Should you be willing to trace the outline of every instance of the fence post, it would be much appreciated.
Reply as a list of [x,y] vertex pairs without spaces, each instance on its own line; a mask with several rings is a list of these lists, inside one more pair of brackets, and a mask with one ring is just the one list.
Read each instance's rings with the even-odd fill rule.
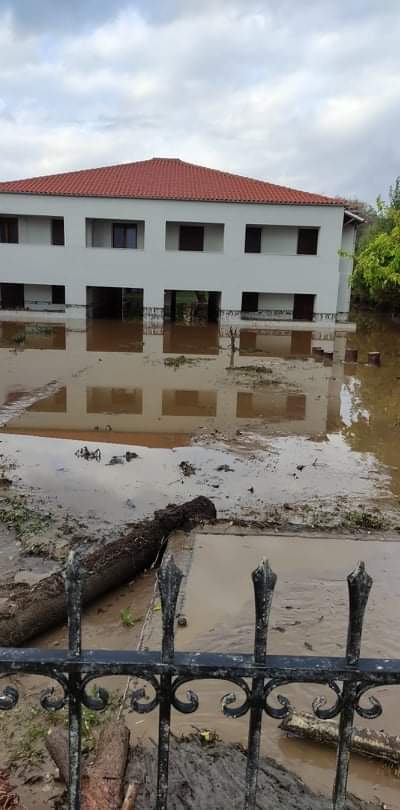
[[[161,600],[163,633],[161,658],[163,663],[172,663],[174,659],[174,624],[177,601],[181,582],[183,575],[175,563],[173,557],[169,557],[166,563],[160,569],[158,575],[158,581]],[[168,786],[169,754],[171,707],[171,674],[163,673],[160,678],[159,726],[158,757],[157,810],[167,810]]]
[[[80,785],[81,763],[81,715],[80,674],[70,673],[68,681],[68,699],[69,721],[68,733],[69,743],[69,810],[80,810]],[[68,608],[69,658],[79,657],[81,653],[81,615],[82,583],[79,556],[72,551],[69,556],[66,568],[65,577]]]
[[[345,810],[349,766],[357,686],[357,681],[347,681],[343,683],[342,702],[342,708],[339,726],[339,739],[337,751],[336,770],[335,782],[333,792],[333,810]],[[360,562],[352,573],[347,577],[349,597],[349,618],[346,651],[346,665],[351,666],[358,666],[361,648],[361,642],[364,616],[372,583],[372,580],[366,571],[364,562]]]
[[[262,719],[264,707],[264,675],[259,675],[252,679],[251,707],[249,727],[246,777],[245,810],[251,810],[255,807],[261,735]],[[256,664],[265,665],[269,617],[275,585],[277,578],[271,569],[267,560],[263,560],[252,575],[254,590],[256,619],[254,649],[254,659]]]

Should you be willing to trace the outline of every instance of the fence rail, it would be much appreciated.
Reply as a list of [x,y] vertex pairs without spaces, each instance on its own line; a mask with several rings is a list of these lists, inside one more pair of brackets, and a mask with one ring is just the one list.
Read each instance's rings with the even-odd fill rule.
[[[160,569],[158,575],[163,627],[161,651],[123,651],[81,650],[81,601],[83,569],[78,556],[71,554],[66,568],[65,577],[68,608],[69,650],[54,650],[19,648],[0,648],[0,673],[27,673],[49,676],[62,688],[62,696],[58,697],[53,687],[43,690],[40,699],[42,707],[54,712],[68,705],[69,715],[69,810],[80,810],[81,734],[82,705],[99,712],[107,707],[108,692],[102,687],[96,689],[95,696],[87,689],[96,678],[114,675],[125,675],[142,680],[147,686],[133,689],[128,697],[133,711],[145,714],[159,708],[158,777],[156,810],[167,810],[170,727],[172,709],[185,714],[196,712],[200,701],[190,686],[190,682],[206,679],[226,680],[242,692],[241,700],[232,692],[221,698],[224,715],[235,718],[249,714],[246,784],[243,805],[246,810],[256,808],[257,779],[263,714],[278,720],[287,716],[291,710],[289,699],[274,691],[292,683],[311,683],[328,685],[334,695],[332,705],[328,707],[325,697],[315,697],[312,706],[315,716],[322,720],[339,717],[339,738],[332,804],[333,810],[345,810],[347,782],[354,714],[369,719],[378,717],[383,711],[376,697],[369,696],[369,707],[362,701],[367,692],[375,687],[400,683],[400,660],[378,659],[360,659],[361,641],[364,617],[372,581],[361,562],[348,577],[349,616],[345,657],[279,656],[267,654],[268,624],[276,578],[267,561],[262,561],[252,575],[255,601],[255,633],[253,654],[237,654],[174,652],[176,606],[183,574],[170,557]],[[7,685],[0,696],[0,710],[12,710],[18,702],[18,691]],[[182,687],[187,687],[184,700],[180,695]],[[276,693],[276,702],[270,701]]]

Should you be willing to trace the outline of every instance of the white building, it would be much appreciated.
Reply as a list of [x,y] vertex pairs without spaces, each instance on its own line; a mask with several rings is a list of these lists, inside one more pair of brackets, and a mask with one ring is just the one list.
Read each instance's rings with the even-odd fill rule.
[[358,217],[346,210],[344,200],[320,196],[187,163],[174,159],[155,158],[146,161],[16,181],[0,182],[0,317],[13,317],[20,313],[51,313],[52,318],[80,319],[92,316],[126,317],[140,313],[153,317],[180,318],[179,303],[194,300],[196,313],[212,319],[292,320],[333,322],[347,319],[350,295],[348,280],[352,267],[351,259],[339,255],[341,250],[352,253]]

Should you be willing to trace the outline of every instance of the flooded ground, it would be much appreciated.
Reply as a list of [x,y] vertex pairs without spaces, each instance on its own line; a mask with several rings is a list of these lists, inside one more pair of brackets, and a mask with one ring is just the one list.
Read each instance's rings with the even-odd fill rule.
[[[178,631],[178,645],[192,649],[250,650],[253,632],[252,603],[249,574],[261,556],[268,555],[280,578],[274,606],[270,652],[304,652],[305,640],[317,654],[338,654],[343,649],[346,606],[344,579],[359,557],[365,558],[377,583],[371,600],[364,654],[400,657],[392,616],[398,611],[400,550],[398,543],[400,482],[399,463],[400,326],[387,319],[359,318],[357,333],[277,329],[263,330],[239,329],[233,337],[216,326],[175,324],[157,328],[131,323],[92,321],[86,331],[68,331],[63,325],[0,323],[0,575],[33,581],[59,564],[70,539],[104,539],[168,504],[207,494],[215,503],[219,519],[240,524],[274,527],[278,537],[198,536],[184,604],[189,626]],[[121,648],[138,644],[155,585],[152,574],[91,606],[85,622],[84,645]],[[333,754],[310,744],[287,739],[268,718],[264,732],[264,751],[291,767],[316,789],[330,789]],[[398,779],[385,768],[358,760],[352,766],[352,789],[361,796],[380,800],[395,809]],[[215,715],[221,691],[212,685],[202,694],[201,712],[186,721],[214,728],[227,740],[245,739],[245,721],[226,722]],[[370,532],[352,541],[334,533],[313,538],[283,537],[282,527],[294,532],[305,528]],[[394,691],[385,690],[385,720],[376,721],[389,732],[398,733],[399,719]],[[288,693],[299,709],[308,708],[316,690],[291,688]],[[21,529],[21,498],[49,517],[42,523],[30,514]],[[138,718],[131,719],[134,734],[154,733],[155,727]],[[64,630],[49,634],[40,644],[62,646]],[[382,367],[367,366],[368,351],[381,351]],[[358,348],[359,363],[345,363],[345,348]],[[123,610],[130,609],[135,625],[126,627],[120,616]],[[88,458],[80,453],[84,447],[96,457]],[[285,604],[292,606],[289,619]]]
[[[223,517],[244,510],[248,516],[259,514],[260,504],[307,503],[313,498],[347,497],[395,508],[400,491],[398,456],[400,425],[398,416],[400,327],[388,320],[360,320],[357,333],[238,329],[234,342],[215,325],[167,325],[158,329],[135,323],[90,321],[87,331],[69,331],[62,325],[0,323],[0,423],[3,433],[0,449],[15,465],[20,487],[39,489],[57,501],[58,494],[73,513],[125,523],[134,507],[140,515],[177,497],[200,492],[214,496]],[[73,456],[83,444],[102,451],[100,464]],[[199,473],[190,480],[180,474],[178,464],[187,457]],[[380,350],[383,364],[379,369],[365,364],[370,350]],[[344,363],[346,347],[359,349],[359,363]],[[138,445],[139,461],[126,465],[123,454]],[[216,474],[223,463],[233,468],[235,475]],[[151,471],[155,462],[159,469],[156,483]]]

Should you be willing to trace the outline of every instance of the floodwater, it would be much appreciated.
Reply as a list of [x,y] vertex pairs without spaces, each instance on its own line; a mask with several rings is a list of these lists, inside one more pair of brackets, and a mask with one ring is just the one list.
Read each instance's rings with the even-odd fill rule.
[[[160,459],[159,482],[155,482],[158,497],[170,499],[177,488],[182,494],[212,494],[225,514],[235,507],[259,508],[248,490],[255,487],[257,497],[271,503],[332,496],[396,500],[400,493],[398,454],[400,423],[398,415],[400,326],[388,319],[359,319],[357,333],[237,329],[233,354],[229,332],[214,325],[172,324],[157,328],[129,322],[91,321],[86,331],[69,331],[62,325],[0,323],[0,420],[3,448],[16,464],[21,483],[28,487],[40,484],[45,492],[61,491],[77,505],[84,491],[86,510],[102,511],[101,500],[105,491],[110,494],[104,507],[111,519],[128,520],[128,510],[119,511],[133,479],[141,490],[134,507],[145,514],[156,498],[145,494],[156,458]],[[212,476],[212,480],[184,480],[176,473],[177,462],[187,458]],[[135,465],[106,466],[113,456],[122,454],[121,446],[138,446],[141,460]],[[102,448],[103,463],[86,462],[74,457],[74,451],[91,441],[90,449]],[[239,466],[243,482],[229,475],[215,476],[214,462]],[[367,351],[381,351],[382,367],[367,366]],[[344,363],[346,347],[359,349],[359,363]]]

